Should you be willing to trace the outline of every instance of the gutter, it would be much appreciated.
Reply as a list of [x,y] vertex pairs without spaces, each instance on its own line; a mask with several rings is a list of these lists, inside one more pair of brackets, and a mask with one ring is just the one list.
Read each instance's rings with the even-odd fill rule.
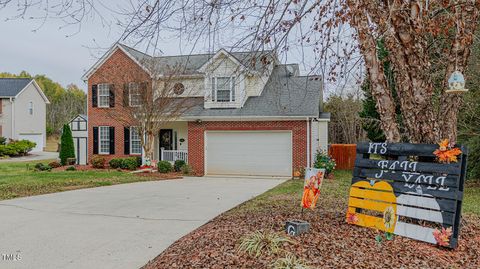
[[311,120],[308,116],[306,120],[307,126],[307,148],[306,152],[307,156],[307,168],[309,168],[311,167],[310,154],[310,139],[311,135],[310,132],[311,127],[310,124]]

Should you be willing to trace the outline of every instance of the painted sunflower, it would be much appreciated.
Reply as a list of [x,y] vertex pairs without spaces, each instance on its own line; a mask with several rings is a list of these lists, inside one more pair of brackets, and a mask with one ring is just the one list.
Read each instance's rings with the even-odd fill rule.
[[390,206],[386,208],[383,213],[383,222],[386,229],[390,229],[395,223],[395,213],[393,207]]

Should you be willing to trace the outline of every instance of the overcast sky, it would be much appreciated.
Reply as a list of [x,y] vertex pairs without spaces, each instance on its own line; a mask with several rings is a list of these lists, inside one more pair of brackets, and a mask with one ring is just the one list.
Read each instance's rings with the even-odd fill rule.
[[[43,74],[60,83],[64,86],[73,83],[86,91],[86,84],[80,79],[83,75],[113,43],[117,41],[123,31],[113,23],[107,27],[98,17],[87,18],[79,30],[75,25],[61,29],[59,28],[64,25],[61,20],[47,19],[43,25],[41,20],[23,19],[10,20],[11,17],[18,13],[16,3],[0,10],[0,72],[20,73],[23,69],[31,74]],[[311,51],[303,51],[297,47],[289,50],[288,55],[281,55],[283,62],[294,63],[301,63],[300,68],[304,74],[310,71],[310,66],[315,66],[314,57]],[[182,43],[177,39],[166,36],[160,47],[161,51],[165,55],[187,54],[191,52],[191,44]],[[113,21],[112,10],[118,10],[124,8],[120,5],[128,5],[129,0],[103,0],[104,7],[96,7],[101,11],[103,10],[104,18]],[[203,53],[207,52],[208,47],[196,44],[194,53]],[[39,15],[33,10],[26,17]],[[217,50],[223,44],[215,44]]]

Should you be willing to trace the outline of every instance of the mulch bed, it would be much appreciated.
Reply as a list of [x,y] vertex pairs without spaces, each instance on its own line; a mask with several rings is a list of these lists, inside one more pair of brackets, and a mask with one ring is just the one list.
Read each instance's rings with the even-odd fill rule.
[[[183,178],[183,177],[182,173],[178,172],[162,173],[155,171],[151,173],[145,172],[147,173],[132,173],[132,176],[148,177],[150,181],[151,180],[158,180],[175,179],[179,179]],[[76,171],[97,171],[104,172],[109,170],[107,169],[102,169],[94,168],[90,165],[73,165],[76,169]],[[71,166],[72,165],[66,165],[68,166],[63,166],[52,169],[52,171],[66,171],[67,168]],[[133,172],[129,170],[115,169],[110,169],[110,171],[119,171],[127,173]]]
[[380,244],[376,243],[375,236],[380,233],[374,230],[347,224],[345,219],[346,201],[320,198],[317,209],[307,212],[302,216],[299,209],[298,201],[292,201],[290,196],[276,196],[272,202],[261,206],[260,210],[242,210],[242,206],[219,216],[176,242],[144,267],[144,269],[163,268],[271,268],[271,264],[282,255],[264,253],[258,259],[238,251],[239,240],[244,235],[260,229],[283,232],[285,220],[302,219],[311,223],[310,233],[294,238],[294,244],[285,243],[283,249],[302,258],[313,268],[480,268],[480,218],[476,216],[464,216],[458,248],[454,250],[445,249],[429,244],[397,236],[391,241],[385,241]]

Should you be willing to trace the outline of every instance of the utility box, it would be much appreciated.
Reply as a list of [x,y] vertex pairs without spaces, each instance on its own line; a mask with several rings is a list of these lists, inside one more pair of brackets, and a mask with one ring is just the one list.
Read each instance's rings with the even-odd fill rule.
[[309,231],[310,225],[308,222],[299,220],[290,220],[292,221],[287,221],[285,227],[286,233],[291,236],[298,236],[302,234],[306,233]]

